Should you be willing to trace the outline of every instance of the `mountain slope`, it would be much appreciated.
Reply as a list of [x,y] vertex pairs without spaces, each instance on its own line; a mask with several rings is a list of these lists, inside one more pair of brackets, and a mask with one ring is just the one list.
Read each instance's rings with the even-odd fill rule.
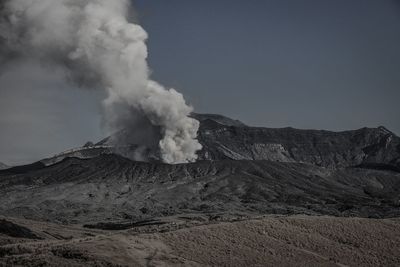
[[379,165],[400,171],[400,138],[383,127],[375,128],[364,128],[352,131],[336,132],[312,130],[302,130],[290,128],[275,129],[256,127],[236,127],[223,125],[211,120],[202,122],[199,134],[199,139],[204,148],[200,153],[200,158],[210,160],[232,159],[237,160],[269,160],[285,162],[302,162],[331,168],[363,165],[368,166]]
[[[0,172],[0,214],[58,222],[77,223],[95,223],[105,221],[136,220],[187,213],[221,214],[289,214],[296,213],[318,215],[377,217],[394,217],[400,215],[400,138],[383,127],[361,129],[352,131],[336,132],[287,128],[277,129],[247,126],[241,122],[218,115],[194,114],[201,121],[198,139],[204,147],[199,153],[200,160],[195,163],[171,165],[163,164],[158,160],[154,151],[129,143],[116,146],[112,142],[119,136],[129,136],[125,129],[95,144],[89,143],[83,147],[71,150],[33,164],[11,168]],[[128,159],[139,153],[151,162],[141,162]]]
[[69,158],[48,167],[38,165],[36,169],[29,169],[25,172],[0,171],[0,214],[59,222],[80,223],[121,220],[125,219],[138,220],[159,216],[187,213],[211,213],[290,214],[294,213],[335,215],[339,216],[386,217],[399,216],[400,174],[395,172],[354,168],[331,170],[307,164],[260,161],[204,161],[191,164],[169,165],[158,163],[135,162],[115,155],[104,155],[88,160]]
[[0,163],[0,170],[8,168],[9,167],[5,164],[1,162]]

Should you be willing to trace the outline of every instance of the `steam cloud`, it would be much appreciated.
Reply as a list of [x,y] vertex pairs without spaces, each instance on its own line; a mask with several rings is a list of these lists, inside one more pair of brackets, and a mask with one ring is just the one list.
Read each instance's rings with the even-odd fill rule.
[[125,0],[0,0],[0,65],[17,57],[25,58],[34,57],[48,65],[56,64],[66,69],[66,78],[82,87],[106,89],[108,97],[104,101],[105,112],[104,116],[108,127],[116,127],[120,122],[121,107],[136,117],[140,114],[158,130],[161,140],[157,141],[161,157],[166,163],[180,163],[193,161],[197,159],[196,151],[202,148],[196,139],[199,122],[189,117],[193,109],[186,104],[182,95],[173,89],[166,89],[158,83],[149,79],[149,70],[147,62],[147,48],[145,42],[148,36],[141,26],[128,21],[130,6],[129,1]]

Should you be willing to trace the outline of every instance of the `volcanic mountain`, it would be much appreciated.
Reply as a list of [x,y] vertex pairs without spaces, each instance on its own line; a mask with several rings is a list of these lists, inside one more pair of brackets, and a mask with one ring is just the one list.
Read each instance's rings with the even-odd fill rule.
[[[335,168],[359,166],[393,170],[400,171],[400,138],[382,126],[375,128],[364,128],[350,131],[336,132],[317,130],[303,130],[291,128],[276,128],[254,127],[248,126],[240,121],[231,119],[221,115],[211,114],[192,114],[193,117],[200,121],[200,128],[198,138],[203,147],[199,153],[199,160],[264,160],[280,162],[292,162],[305,163],[328,168]],[[115,140],[126,140],[127,131],[123,130],[114,135],[106,138],[95,144],[88,142],[85,146],[67,151],[48,159],[41,161],[46,164],[52,164],[67,157],[90,158],[103,154],[115,153],[133,159],[138,152],[138,145],[129,143],[115,146]],[[141,148],[140,153],[153,160],[158,160],[156,152]]]
[[193,114],[201,123],[199,139],[204,148],[199,153],[199,161],[194,163],[171,165],[161,163],[155,159],[149,162],[140,162],[129,159],[138,147],[128,144],[123,150],[109,142],[115,137],[107,138],[96,144],[91,144],[30,165],[0,171],[0,213],[19,217],[69,223],[94,223],[127,220],[132,221],[183,214],[299,214],[371,217],[394,217],[400,215],[400,140],[397,136],[383,127],[358,129],[354,131],[336,132],[309,130],[300,130],[291,128],[275,129],[248,126],[241,122],[218,115],[207,115]]

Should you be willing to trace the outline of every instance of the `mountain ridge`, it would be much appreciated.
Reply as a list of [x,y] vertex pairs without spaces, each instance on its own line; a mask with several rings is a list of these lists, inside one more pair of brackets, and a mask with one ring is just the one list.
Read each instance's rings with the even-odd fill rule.
[[9,168],[10,167],[5,164],[1,162],[0,163],[0,170]]
[[[287,162],[301,162],[329,168],[339,168],[353,166],[369,166],[378,165],[400,171],[400,138],[384,127],[370,128],[365,127],[360,129],[336,132],[324,130],[314,130],[296,129],[291,127],[281,128],[251,127],[239,121],[218,114],[193,114],[192,116],[200,121],[200,128],[198,134],[198,140],[203,146],[202,150],[198,152],[199,160],[220,160],[224,159],[237,160],[265,160]],[[148,161],[159,161],[157,153],[150,149],[133,144],[115,145],[114,140],[118,139],[118,135],[124,135],[123,130],[94,144],[89,142],[85,146],[42,160],[47,165],[52,164],[66,157],[91,158],[104,154],[115,153],[136,160],[139,154]]]
[[227,158],[236,160],[240,159],[257,160],[262,159],[289,162],[303,162],[331,168],[354,166],[366,163],[377,163],[390,165],[398,168],[400,164],[400,138],[391,132],[382,127],[374,128],[363,128],[355,130],[336,132],[321,130],[301,130],[293,128],[235,127],[227,127],[211,121],[207,121],[201,125],[198,138],[204,149],[200,152],[200,159],[217,160]]

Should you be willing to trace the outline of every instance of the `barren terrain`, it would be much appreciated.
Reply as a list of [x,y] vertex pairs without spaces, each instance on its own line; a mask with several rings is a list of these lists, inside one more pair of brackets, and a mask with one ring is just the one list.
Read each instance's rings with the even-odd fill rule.
[[[162,231],[156,226],[133,227],[125,230],[115,231],[95,230],[82,227],[78,225],[69,226],[7,218],[7,221],[31,230],[35,237],[13,237],[2,228],[0,236],[0,266],[16,265],[33,266],[200,266],[400,266],[400,219],[373,219],[302,216],[266,216],[245,220],[221,222],[210,221],[203,217],[169,217],[162,226]],[[183,228],[177,227],[180,223]]]
[[39,164],[14,168],[0,172],[0,214],[37,220],[45,220],[61,223],[92,223],[122,221],[131,222],[158,217],[189,213],[248,213],[256,215],[271,214],[296,214],[367,217],[380,218],[400,216],[400,173],[389,171],[358,168],[331,169],[300,163],[286,163],[266,161],[206,161],[189,164],[171,165],[156,163],[135,162],[116,155],[104,155],[91,159],[68,158],[56,164],[46,167]]

